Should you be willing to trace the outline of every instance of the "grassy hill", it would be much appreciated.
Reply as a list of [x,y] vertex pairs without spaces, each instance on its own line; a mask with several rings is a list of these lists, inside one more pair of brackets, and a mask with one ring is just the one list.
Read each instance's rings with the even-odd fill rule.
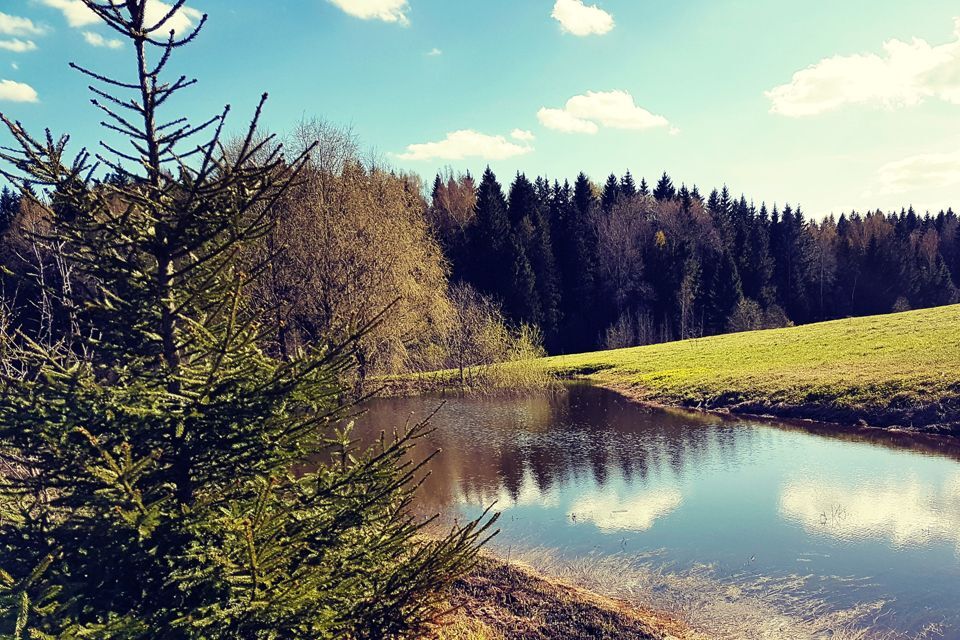
[[539,362],[550,371],[564,378],[583,377],[624,391],[641,400],[688,407],[723,408],[744,412],[852,423],[862,420],[877,426],[901,425],[918,427],[960,423],[960,305],[879,316],[840,320],[789,328],[741,333],[643,347],[546,358]]

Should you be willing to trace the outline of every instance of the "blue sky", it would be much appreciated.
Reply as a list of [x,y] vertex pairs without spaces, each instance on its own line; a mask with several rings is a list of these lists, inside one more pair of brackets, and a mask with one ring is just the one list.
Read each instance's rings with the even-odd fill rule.
[[[179,18],[185,25],[203,11],[211,17],[202,37],[178,58],[202,83],[174,107],[199,118],[231,102],[237,130],[263,90],[272,94],[265,121],[270,129],[283,132],[301,118],[315,116],[352,127],[362,142],[396,166],[430,176],[441,167],[479,172],[489,163],[505,182],[518,170],[563,179],[583,170],[598,181],[627,169],[652,181],[665,169],[677,180],[706,187],[724,184],[759,200],[800,203],[812,217],[848,209],[960,206],[960,21],[956,0],[805,0],[673,0],[277,0],[273,2],[194,0]],[[4,0],[0,5],[0,109],[34,130],[70,131],[79,145],[97,141],[99,117],[87,100],[84,79],[66,67],[70,59],[99,70],[123,73],[132,68],[126,44],[113,49],[108,29],[86,18],[77,0]]]

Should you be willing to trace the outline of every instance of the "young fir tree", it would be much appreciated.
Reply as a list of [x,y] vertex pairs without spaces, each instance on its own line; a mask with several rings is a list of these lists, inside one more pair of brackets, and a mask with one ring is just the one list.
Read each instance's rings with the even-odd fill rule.
[[[405,461],[412,442],[425,433],[422,425],[360,451],[339,424],[339,375],[347,365],[351,346],[300,354],[283,363],[271,360],[258,347],[260,326],[244,305],[243,288],[262,265],[238,262],[242,247],[271,229],[270,206],[296,178],[303,158],[288,161],[256,132],[256,115],[245,138],[227,155],[219,142],[223,116],[194,127],[183,119],[161,121],[161,106],[194,81],[161,79],[170,55],[194,39],[203,23],[187,35],[166,28],[184,2],[176,2],[162,19],[149,18],[149,0],[83,0],[86,7],[129,42],[136,62],[131,80],[114,79],[82,69],[94,82],[95,104],[107,114],[107,127],[132,143],[125,152],[107,144],[101,161],[125,179],[98,184],[91,180],[93,158],[85,152],[67,161],[67,138],[33,138],[20,124],[0,115],[20,150],[0,152],[3,176],[21,186],[40,188],[30,204],[45,214],[51,232],[37,241],[57,244],[83,295],[60,297],[71,329],[47,345],[8,331],[0,340],[0,635],[12,638],[383,638],[415,635],[437,614],[441,588],[471,564],[483,527],[474,523],[431,542],[419,539],[423,522],[408,515],[418,468]],[[57,193],[57,212],[42,191]]]

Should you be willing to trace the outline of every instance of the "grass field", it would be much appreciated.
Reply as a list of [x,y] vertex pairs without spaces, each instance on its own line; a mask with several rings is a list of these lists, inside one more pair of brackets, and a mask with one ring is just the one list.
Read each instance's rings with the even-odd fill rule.
[[960,305],[879,316],[841,320],[781,329],[741,333],[634,348],[546,358],[539,362],[548,370],[563,378],[585,378],[619,389],[638,399],[671,405],[715,409],[852,423],[862,420],[874,426],[920,426],[960,424]]

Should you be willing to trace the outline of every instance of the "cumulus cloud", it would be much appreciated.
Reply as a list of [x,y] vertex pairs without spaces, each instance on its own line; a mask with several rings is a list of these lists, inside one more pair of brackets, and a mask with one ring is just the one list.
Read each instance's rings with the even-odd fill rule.
[[31,40],[22,40],[18,38],[8,39],[0,40],[0,49],[2,49],[18,53],[33,51],[37,49],[37,45]]
[[81,0],[40,0],[43,5],[59,10],[64,16],[70,26],[76,28],[98,23],[99,19],[94,12],[87,7]]
[[0,101],[21,102],[26,102],[31,103],[38,102],[38,94],[30,85],[10,80],[0,80]]
[[515,129],[510,133],[511,137],[517,140],[524,142],[531,142],[535,140],[535,136],[532,132],[528,130]]
[[118,39],[108,39],[97,33],[88,31],[84,31],[83,36],[86,42],[92,46],[113,49],[118,49],[123,46],[123,42]]
[[[74,28],[80,28],[100,23],[99,17],[80,0],[39,0],[42,4],[61,11],[67,21],[68,25]],[[184,6],[170,17],[164,25],[164,31],[173,31],[180,34],[188,30],[202,18],[201,12],[190,7]],[[145,19],[147,26],[153,26],[166,16],[173,6],[158,0],[149,0],[146,6]]]
[[447,134],[446,138],[440,141],[409,145],[405,153],[398,154],[398,158],[405,160],[461,160],[467,158],[478,158],[486,160],[501,160],[533,152],[532,146],[514,144],[502,136],[491,136],[472,130],[459,130]]
[[36,24],[30,19],[0,12],[0,34],[10,36],[31,36],[42,35],[46,32],[45,28]]
[[541,107],[537,115],[539,120],[545,127],[568,133],[578,133],[595,134],[602,127],[617,129],[640,130],[670,126],[666,117],[654,114],[636,105],[631,93],[617,90],[608,92],[590,92],[570,98],[562,109]]
[[543,107],[538,111],[537,116],[541,124],[547,128],[567,133],[581,133],[592,134],[597,133],[599,127],[593,122],[578,118],[563,109],[547,108]]
[[442,50],[438,48],[434,47],[434,48],[427,52],[427,55],[433,57],[442,55]]
[[883,54],[871,53],[829,57],[794,74],[791,82],[776,87],[764,93],[771,101],[771,112],[791,117],[811,116],[849,105],[872,105],[894,108],[917,105],[929,97],[960,105],[960,18],[955,18],[954,41],[935,46],[915,37],[910,43],[894,39],[883,43]]
[[960,184],[960,152],[919,154],[885,164],[879,168],[875,181],[876,187],[864,193],[865,198],[871,196],[876,192],[882,195],[897,194],[926,189],[942,188]]
[[563,31],[582,37],[590,35],[602,35],[611,31],[615,24],[612,15],[595,5],[585,5],[583,0],[556,0],[551,16],[559,22]]
[[408,0],[328,0],[333,4],[351,16],[366,20],[373,19],[380,20],[391,23],[398,23],[405,26],[409,24],[409,20],[406,14],[409,10]]

